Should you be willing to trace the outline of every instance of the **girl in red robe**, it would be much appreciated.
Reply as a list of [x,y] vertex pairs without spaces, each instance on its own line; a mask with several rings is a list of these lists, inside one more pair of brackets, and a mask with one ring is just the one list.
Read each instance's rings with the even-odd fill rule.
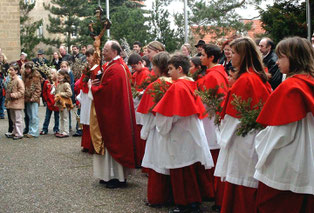
[[258,182],[253,176],[255,171],[255,165],[257,161],[257,155],[254,149],[254,139],[257,133],[256,131],[250,131],[245,137],[236,135],[236,132],[241,123],[239,114],[232,103],[235,95],[246,101],[251,98],[251,109],[261,101],[265,103],[271,91],[270,85],[268,84],[262,61],[258,48],[252,39],[244,37],[235,40],[230,44],[233,53],[232,62],[236,70],[236,81],[230,89],[227,95],[224,105],[221,117],[220,135],[218,135],[218,143],[220,146],[220,150],[214,175],[220,177],[222,181],[225,181],[223,199],[221,209],[222,213],[229,212],[240,213],[250,213],[255,212],[256,206],[255,204]]
[[260,181],[258,188],[257,199],[257,208],[260,213],[302,212],[306,213],[314,212],[314,116],[314,50],[309,41],[304,38],[294,37],[282,40],[276,47],[276,53],[278,57],[277,63],[282,74],[287,74],[287,79],[280,84],[272,94],[267,101],[256,122],[268,126],[256,136],[255,142],[255,146],[258,156],[258,160],[254,177]]
[[154,85],[162,83],[163,80],[169,87],[172,83],[171,79],[168,75],[168,61],[170,57],[169,53],[165,52],[161,52],[156,54],[153,58],[152,62],[154,71],[159,78],[155,81],[149,84],[145,90],[140,103],[137,110],[136,117],[138,123],[142,125],[141,134],[141,138],[146,141],[145,153],[143,158],[142,165],[144,168],[148,168],[147,200],[146,205],[151,207],[155,207],[169,203],[172,201],[171,185],[170,182],[169,170],[163,169],[156,166],[156,159],[158,159],[161,148],[158,144],[159,138],[160,138],[158,134],[156,134],[155,119],[155,114],[151,111],[154,105],[156,104],[152,95],[155,93]]

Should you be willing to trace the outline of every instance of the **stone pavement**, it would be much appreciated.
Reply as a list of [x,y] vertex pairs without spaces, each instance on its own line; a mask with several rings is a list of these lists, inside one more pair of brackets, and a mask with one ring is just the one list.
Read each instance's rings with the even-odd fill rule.
[[[136,170],[134,175],[128,177],[128,187],[121,189],[106,189],[104,185],[100,185],[97,180],[93,177],[92,159],[92,155],[81,152],[80,142],[81,138],[73,137],[62,139],[57,138],[52,135],[52,119],[49,128],[49,134],[35,139],[27,139],[17,140],[7,139],[4,135],[7,131],[8,123],[6,115],[6,119],[0,121],[0,212],[6,213],[13,212],[109,212],[126,213],[133,212],[137,213],[148,212],[168,212],[169,208],[153,209],[144,205],[143,201],[146,197],[147,177],[142,174],[140,170]],[[39,107],[40,130],[44,119],[45,107]],[[202,208],[204,212],[210,212],[210,208],[212,203],[202,203]],[[72,126],[75,126],[75,120],[73,115]]]

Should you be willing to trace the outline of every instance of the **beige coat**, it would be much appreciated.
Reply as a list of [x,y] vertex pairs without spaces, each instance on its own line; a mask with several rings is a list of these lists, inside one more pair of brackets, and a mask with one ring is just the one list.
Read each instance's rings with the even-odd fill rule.
[[24,109],[24,97],[25,89],[23,81],[17,76],[15,76],[9,83],[6,90],[6,95],[5,104],[6,108],[11,109]]
[[[69,83],[65,82],[66,83],[60,83],[58,84],[55,92],[55,97],[60,96],[65,99],[69,99],[68,101],[72,103],[71,99],[72,95],[72,91],[71,87]],[[59,109],[63,109],[64,108],[60,102],[55,100],[56,101],[55,106],[57,106]]]

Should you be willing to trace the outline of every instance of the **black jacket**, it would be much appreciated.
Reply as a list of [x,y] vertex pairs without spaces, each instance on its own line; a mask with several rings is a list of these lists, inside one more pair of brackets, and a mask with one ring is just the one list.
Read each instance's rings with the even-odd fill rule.
[[270,80],[269,78],[269,82],[273,90],[277,88],[282,81],[282,74],[279,69],[278,64],[277,66],[276,62],[278,58],[276,54],[275,54],[272,49],[271,51],[263,60],[264,65],[268,68],[268,71],[271,75],[272,76]]

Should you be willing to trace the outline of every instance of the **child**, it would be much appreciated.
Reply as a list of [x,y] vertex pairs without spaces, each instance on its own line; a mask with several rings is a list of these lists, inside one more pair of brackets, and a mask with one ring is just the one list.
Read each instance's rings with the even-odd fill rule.
[[154,86],[157,83],[166,82],[166,84],[170,86],[172,83],[172,81],[168,74],[168,61],[170,57],[169,53],[165,52],[160,52],[154,56],[152,61],[153,65],[153,69],[156,74],[159,78],[155,81],[149,84],[145,90],[137,110],[136,117],[137,123],[142,125],[141,134],[141,139],[146,140],[146,146],[143,147],[145,151],[142,163],[142,165],[148,173],[147,198],[146,206],[155,207],[172,202],[171,187],[169,173],[169,169],[160,168],[158,165],[159,153],[163,152],[163,147],[159,146],[159,142],[160,137],[157,133],[155,122],[155,114],[151,112],[153,106],[156,104],[152,95],[155,91]]
[[[61,69],[58,73],[57,76],[58,80],[58,84],[55,93],[56,97],[59,96],[60,96],[65,99],[72,103],[71,96],[72,96],[72,92],[70,84],[70,77],[67,70],[65,70]],[[56,136],[60,138],[69,137],[69,131],[66,130],[64,126],[65,122],[67,122],[69,111],[67,107],[63,107],[59,102],[56,102],[56,106],[59,108],[60,118],[60,133],[57,133]]]
[[100,69],[99,65],[95,64],[94,56],[95,52],[93,48],[89,48],[85,53],[87,62],[89,67],[88,67],[90,75],[89,77],[87,73],[83,73],[80,79],[75,83],[75,87],[79,90],[80,90],[79,94],[77,98],[80,103],[80,122],[83,126],[83,131],[81,140],[82,152],[88,152],[92,154],[93,154],[94,150],[91,138],[90,131],[90,119],[91,105],[92,101],[88,96],[89,91],[88,82],[92,76],[95,76]]
[[132,84],[138,92],[143,91],[143,89],[138,88],[141,86],[145,79],[147,79],[150,72],[148,68],[144,66],[143,61],[140,55],[136,53],[134,53],[130,55],[128,59],[128,65],[132,67],[132,73],[133,71],[132,80]]
[[[228,89],[228,76],[223,66],[218,63],[221,54],[221,50],[218,46],[211,44],[206,44],[202,46],[201,55],[201,59],[202,65],[207,67],[206,74],[205,76],[197,81],[199,89],[204,91],[205,90],[214,89],[218,87],[217,94],[223,94],[225,99]],[[220,148],[217,143],[217,139],[216,134],[217,128],[214,123],[215,118],[209,119],[208,117],[203,120],[206,135],[213,159],[215,164],[216,164]],[[214,208],[218,208],[222,205],[223,187],[224,184],[220,181],[220,178],[214,178],[214,167],[210,171],[210,177],[212,185],[212,194],[215,199],[215,204]]]
[[158,142],[166,147],[162,153],[159,153],[160,157],[159,164],[160,168],[170,169],[170,175],[174,202],[177,207],[170,212],[185,212],[189,211],[200,212],[199,206],[202,201],[211,197],[209,191],[210,185],[208,179],[208,170],[214,166],[213,161],[207,141],[202,120],[206,115],[204,106],[199,96],[195,96],[194,92],[197,88],[196,84],[191,78],[187,77],[190,65],[188,57],[181,55],[175,55],[168,61],[169,74],[174,82],[153,110],[156,114],[155,122],[157,131],[163,138]]
[[24,94],[25,90],[23,81],[22,81],[18,75],[17,75],[19,71],[19,67],[17,63],[12,63],[9,68],[8,71],[10,72],[11,80],[9,84],[8,85],[6,92],[6,108],[9,109],[10,115],[10,117],[13,123],[13,130],[12,135],[8,136],[11,137],[15,140],[22,139],[23,137],[23,120],[24,98]]
[[256,122],[268,126],[258,134],[255,139],[255,148],[258,155],[258,160],[254,177],[259,181],[257,196],[257,208],[259,213],[274,212],[314,212],[314,163],[313,159],[314,155],[314,120],[313,116],[314,112],[314,50],[309,41],[304,38],[296,37],[292,37],[280,41],[276,48],[276,53],[279,57],[277,62],[281,73],[287,74],[287,79],[276,88],[265,104]]
[[[72,94],[71,99],[72,99],[72,103],[75,103],[75,95],[74,90],[75,82],[73,73],[70,68],[69,63],[66,61],[62,61],[60,65],[60,70],[66,70],[68,72],[70,81],[69,82],[69,83],[71,87]],[[69,112],[69,116],[68,114],[69,120],[69,131],[72,131],[72,124],[71,117],[72,119],[71,112],[70,110]]]
[[190,65],[189,74],[195,81],[205,76],[206,72],[206,66],[202,65],[200,57],[192,57],[190,60]]
[[25,134],[24,137],[29,138],[39,137],[39,126],[38,107],[40,102],[41,90],[41,76],[39,72],[34,69],[34,63],[32,62],[26,62],[25,65],[25,70],[23,74],[23,79],[25,86],[25,97],[24,95],[26,106],[26,110],[29,120],[29,129],[28,133]]
[[258,132],[252,131],[245,136],[238,136],[236,132],[241,123],[239,113],[232,103],[235,95],[239,97],[244,101],[252,100],[250,107],[251,109],[260,102],[265,103],[271,91],[270,85],[268,84],[262,61],[258,48],[253,40],[247,37],[234,40],[230,45],[232,49],[232,63],[237,72],[235,74],[236,81],[230,89],[226,97],[221,117],[220,135],[218,135],[218,143],[220,146],[220,150],[216,166],[214,175],[220,177],[222,181],[225,181],[224,186],[224,191],[221,209],[221,213],[230,212],[235,212],[248,213],[255,212],[256,208],[256,197],[258,182],[253,176],[255,171],[255,165],[257,161],[257,156],[254,150],[254,138]]
[[46,135],[48,132],[48,127],[50,122],[51,114],[54,113],[54,119],[55,123],[53,128],[54,134],[58,133],[59,131],[59,111],[58,107],[55,106],[55,102],[54,100],[55,98],[53,92],[57,86],[58,82],[57,81],[57,73],[56,69],[51,69],[51,79],[52,80],[48,79],[44,81],[43,90],[43,98],[47,104],[46,108],[45,121],[44,121],[42,130],[39,135]]

